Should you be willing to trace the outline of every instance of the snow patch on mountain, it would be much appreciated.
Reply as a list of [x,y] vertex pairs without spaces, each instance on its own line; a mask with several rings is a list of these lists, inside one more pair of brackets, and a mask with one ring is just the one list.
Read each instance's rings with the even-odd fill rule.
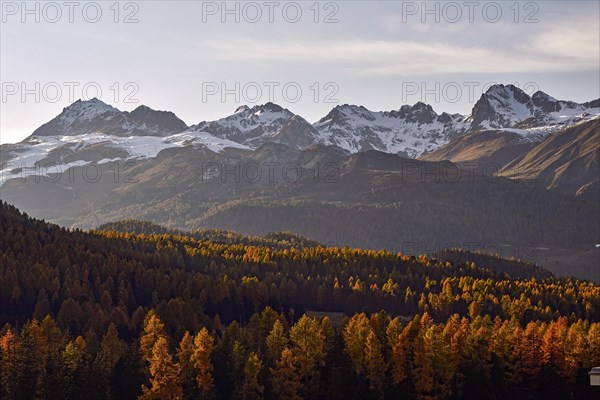
[[[277,132],[294,114],[290,111],[272,103],[265,103],[267,104],[251,107],[244,106],[238,107],[233,115],[214,121],[202,122],[190,128],[194,131],[207,132],[217,137],[231,139],[241,143],[246,139],[261,135],[274,136]],[[256,135],[245,135],[254,131]]]
[[540,142],[545,139],[550,135],[560,130],[571,127],[583,124],[595,118],[600,118],[600,112],[581,119],[581,114],[576,114],[569,116],[564,116],[564,122],[559,124],[541,126],[524,129],[512,128],[503,128],[502,131],[516,133],[519,135],[518,141],[522,143],[535,143]]
[[458,136],[484,129],[502,130],[517,133],[523,142],[539,142],[556,130],[600,116],[600,100],[582,104],[558,100],[540,91],[530,96],[513,85],[493,85],[476,103],[470,115],[436,113],[431,106],[420,102],[390,111],[371,111],[362,106],[343,104],[335,107],[325,116],[313,124],[288,110],[272,103],[249,107],[244,105],[237,108],[233,114],[215,121],[206,121],[190,127],[171,112],[154,110],[143,105],[130,112],[123,112],[97,99],[79,100],[67,107],[56,117],[39,128],[23,142],[2,149],[2,160],[13,164],[1,170],[0,185],[9,177],[17,177],[23,172],[14,163],[30,168],[43,160],[56,162],[66,168],[73,163],[101,162],[154,157],[162,150],[170,147],[201,146],[218,153],[227,147],[255,149],[269,142],[280,143],[295,149],[304,149],[314,145],[336,146],[350,153],[375,150],[416,158],[424,153],[433,151]]
[[111,162],[150,158],[156,157],[160,151],[170,148],[194,145],[204,147],[214,152],[219,152],[228,147],[250,149],[248,147],[226,139],[216,137],[206,132],[199,132],[187,131],[166,137],[148,136],[134,136],[124,137],[98,133],[87,134],[76,136],[48,136],[32,137],[26,142],[20,144],[11,151],[15,154],[9,162],[3,163],[0,173],[0,186],[8,180],[17,178],[25,179],[29,176],[45,176],[59,172],[64,173],[71,167],[87,165],[94,161],[80,160],[65,162],[60,158],[56,161],[45,162],[49,157],[52,151],[67,146],[76,154],[93,145],[101,145],[105,148],[123,151],[129,156],[104,158],[94,162],[100,164]]
[[340,147],[349,152],[353,153],[372,149],[387,152],[404,154],[410,157],[416,157],[426,151],[430,151],[446,143],[454,136],[465,131],[467,127],[461,115],[436,114],[431,107],[422,103],[418,103],[413,106],[404,106],[396,111],[385,111],[373,112],[362,106],[350,105],[344,105],[336,107],[325,117],[313,125],[319,133],[321,143]]
[[95,133],[101,133],[119,136],[167,136],[187,129],[187,125],[172,112],[155,110],[143,105],[130,112],[123,112],[95,98],[87,101],[78,100],[70,106],[63,109],[62,113],[47,123],[35,130],[32,136],[77,136]]

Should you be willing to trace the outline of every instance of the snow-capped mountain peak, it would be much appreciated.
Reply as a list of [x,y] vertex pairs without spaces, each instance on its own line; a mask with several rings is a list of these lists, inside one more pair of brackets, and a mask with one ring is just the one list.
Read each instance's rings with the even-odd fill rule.
[[[485,92],[474,106],[469,116],[445,113],[437,114],[431,105],[420,102],[389,111],[372,111],[361,105],[344,104],[336,106],[314,124],[285,108],[273,103],[238,107],[232,115],[216,120],[203,122],[189,127],[172,112],[155,110],[142,104],[131,112],[121,111],[97,99],[79,100],[67,107],[56,117],[36,130],[27,142],[46,141],[51,148],[52,140],[95,142],[114,136],[121,147],[121,138],[130,138],[136,145],[145,141],[159,144],[152,147],[160,150],[161,146],[182,145],[204,145],[208,148],[218,150],[225,147],[256,148],[268,142],[280,143],[300,150],[315,145],[334,146],[351,153],[369,150],[375,150],[415,157],[434,150],[460,135],[487,129],[517,132],[530,142],[540,140],[556,130],[597,117],[600,113],[600,99],[581,104],[556,99],[539,90],[531,96],[514,85],[493,85]],[[126,148],[128,154],[151,154],[144,150]]]
[[119,110],[107,104],[96,98],[93,98],[89,100],[83,100],[79,99],[67,107],[63,109],[63,111],[58,117],[67,122],[72,123],[78,121],[83,121],[90,120],[100,115],[107,113],[111,113],[113,114],[119,112]]
[[542,91],[538,90],[532,95],[532,99],[534,102],[538,102],[546,100],[554,102],[555,102],[559,101],[553,97]]
[[523,121],[534,115],[534,109],[530,98],[525,92],[513,85],[505,85],[499,84],[492,86],[482,95],[473,108],[471,118],[473,128],[501,128],[514,126],[518,122]]
[[321,143],[334,145],[351,152],[365,151],[371,149],[401,154],[411,157],[415,157],[446,142],[455,135],[463,132],[462,116],[452,117],[447,114],[442,117],[437,115],[430,105],[420,102],[412,106],[404,105],[398,110],[373,112],[362,106],[351,105],[345,104],[334,108],[324,117],[314,124],[320,135]]
[[335,123],[344,124],[348,120],[358,120],[362,119],[364,120],[373,121],[374,117],[369,110],[362,106],[355,105],[343,104],[335,107],[324,117],[319,120],[316,124],[329,123]]
[[265,104],[253,106],[252,108],[245,106],[238,107],[233,115],[214,121],[205,121],[191,127],[191,131],[206,132],[216,137],[235,141],[246,145],[262,143],[273,138],[285,123],[296,114],[276,104],[270,102]]
[[144,105],[139,106],[131,112],[121,111],[95,98],[87,101],[79,100],[63,109],[62,113],[36,130],[31,136],[37,137],[42,136],[77,136],[98,133],[120,136],[165,136],[185,130],[188,126],[173,113],[168,111],[156,111]]
[[482,129],[525,128],[548,126],[562,126],[578,122],[587,115],[597,115],[600,110],[592,107],[588,104],[580,104],[570,101],[558,100],[539,90],[530,97],[527,93],[513,85],[492,85],[474,106],[471,114],[468,119],[472,123],[471,130]]

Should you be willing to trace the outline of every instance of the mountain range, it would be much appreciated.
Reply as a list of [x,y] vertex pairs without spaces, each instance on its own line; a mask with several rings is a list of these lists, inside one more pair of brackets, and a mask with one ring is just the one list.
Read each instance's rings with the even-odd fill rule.
[[375,112],[361,106],[344,104],[335,107],[325,116],[313,124],[289,110],[272,103],[250,107],[239,106],[232,115],[215,121],[204,121],[194,125],[188,126],[172,112],[153,110],[143,105],[130,112],[123,112],[95,98],[87,101],[79,100],[67,107],[55,118],[36,129],[28,139],[47,137],[74,137],[100,133],[117,137],[146,136],[169,138],[176,135],[174,139],[162,141],[175,143],[177,138],[185,138],[191,142],[210,145],[215,141],[221,141],[223,146],[236,144],[254,149],[267,142],[283,143],[293,148],[303,149],[318,144],[338,147],[350,153],[372,150],[394,153],[414,158],[438,148],[454,138],[469,132],[492,129],[508,129],[519,134],[527,141],[538,141],[551,132],[600,115],[600,99],[582,104],[569,101],[559,101],[539,90],[531,97],[515,85],[500,85],[491,86],[475,104],[469,115],[443,113],[438,115],[431,106],[420,102],[413,105],[404,105],[398,110]]
[[600,100],[580,104],[555,99],[539,91],[532,96],[511,85],[495,85],[482,95],[468,115],[436,113],[431,106],[421,103],[391,111],[375,112],[361,106],[339,105],[314,124],[274,103],[239,108],[227,118],[188,125],[172,113],[142,106],[125,113],[96,99],[75,102],[20,143],[0,146],[0,197],[33,216],[69,227],[92,228],[108,222],[134,218],[181,229],[222,228],[256,236],[278,231],[290,231],[324,243],[400,251],[412,254],[430,253],[454,247],[492,252],[538,262],[556,273],[598,279],[600,272],[590,269],[589,258],[599,256],[595,243],[600,243],[597,222],[600,216],[598,174],[600,118]]

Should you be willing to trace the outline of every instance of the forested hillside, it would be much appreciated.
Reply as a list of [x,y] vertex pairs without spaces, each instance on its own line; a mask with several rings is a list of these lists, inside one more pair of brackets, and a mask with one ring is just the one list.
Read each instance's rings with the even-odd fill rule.
[[185,236],[198,239],[230,244],[239,244],[280,248],[289,248],[294,247],[298,248],[319,246],[318,242],[287,232],[280,232],[270,233],[261,237],[242,235],[238,233],[221,229],[203,229],[190,231],[165,227],[148,221],[127,220],[103,224],[96,229],[99,231],[114,231],[124,233],[130,233],[150,235],[162,235]]
[[[276,143],[266,143],[253,151],[230,148],[217,152],[198,146],[165,149],[153,157],[133,162],[127,167],[116,162],[103,164],[98,180],[80,179],[92,167],[74,166],[50,179],[12,179],[2,184],[2,199],[35,216],[67,227],[88,229],[119,220],[140,219],[172,228],[191,230],[212,228],[230,230],[246,235],[263,236],[271,232],[288,231],[330,245],[397,251],[414,255],[456,247],[485,251],[506,250],[500,255],[542,262],[535,252],[518,250],[526,246],[548,248],[546,267],[556,274],[599,280],[600,274],[587,268],[586,260],[600,239],[597,223],[600,217],[600,208],[597,203],[502,177],[488,175],[493,172],[443,161],[427,162],[375,151],[346,154],[337,149],[316,145],[302,151]],[[568,260],[556,255],[557,251],[573,254]],[[99,159],[111,159],[109,155],[102,153]]]
[[452,399],[510,398],[514,399],[561,398],[594,399],[598,396],[588,384],[587,370],[600,362],[600,286],[586,281],[555,277],[540,268],[483,256],[461,252],[439,253],[439,260],[388,252],[322,246],[286,234],[254,239],[218,241],[229,234],[201,237],[173,231],[138,233],[110,231],[72,231],[32,219],[2,202],[0,209],[0,388],[2,399],[205,399]]

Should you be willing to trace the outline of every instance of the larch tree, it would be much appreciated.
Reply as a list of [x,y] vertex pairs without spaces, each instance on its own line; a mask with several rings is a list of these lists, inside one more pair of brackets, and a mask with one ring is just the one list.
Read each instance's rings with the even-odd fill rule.
[[566,349],[565,347],[567,336],[567,320],[564,316],[555,321],[551,322],[547,328],[542,338],[541,349],[543,363],[554,372],[562,375],[566,369],[565,358]]
[[98,373],[100,380],[107,398],[110,398],[112,392],[111,381],[114,374],[114,368],[124,355],[127,350],[127,345],[119,337],[118,332],[114,324],[111,322],[105,335],[103,336],[99,351],[94,361],[94,367]]
[[537,324],[533,322],[529,322],[524,330],[519,329],[515,331],[516,340],[513,352],[514,356],[514,361],[512,365],[512,380],[515,382],[529,382],[536,379],[542,367],[543,362],[541,349],[539,345],[541,337]]
[[214,398],[214,382],[212,373],[213,369],[213,365],[211,359],[215,346],[214,339],[204,326],[195,336],[193,346],[193,351],[191,357],[192,364],[195,370],[196,376],[196,382],[198,386],[199,394],[199,399],[209,399]]
[[369,381],[370,388],[378,399],[383,399],[386,380],[385,374],[387,369],[385,361],[382,352],[382,346],[374,331],[372,329],[367,336],[365,347],[365,359],[366,375]]
[[335,333],[329,317],[326,316],[321,319],[321,330],[324,336],[325,340],[325,351],[328,352],[333,348],[335,339]]
[[247,360],[245,348],[239,340],[235,340],[233,343],[228,362],[228,376],[230,383],[231,381],[232,389],[233,399],[237,400],[242,398],[242,394],[244,375],[244,368]]
[[270,332],[266,339],[267,353],[267,357],[272,366],[275,362],[281,355],[283,350],[287,346],[289,341],[285,334],[283,324],[277,319],[273,324]]
[[259,383],[259,374],[262,368],[262,363],[256,352],[251,352],[246,362],[244,369],[244,381],[242,389],[243,393],[243,400],[260,400],[263,398],[264,386]]
[[428,399],[433,389],[433,366],[430,359],[427,354],[426,342],[425,342],[423,333],[419,331],[419,334],[415,337],[413,345],[414,356],[410,375],[415,388],[415,390],[419,399]]
[[160,337],[167,338],[165,327],[164,323],[159,318],[154,310],[150,310],[147,314],[144,323],[144,328],[141,336],[140,337],[140,350],[143,360],[147,363],[149,363],[152,357],[153,347]]
[[432,325],[425,333],[424,337],[427,356],[431,365],[433,373],[433,385],[432,392],[438,400],[449,399],[452,394],[452,385],[454,378],[455,369],[450,349],[450,343],[445,342],[442,330],[436,325]]
[[0,398],[4,398],[9,399],[14,398],[18,398],[18,394],[19,381],[23,372],[24,366],[19,357],[21,346],[18,336],[9,328],[0,338]]
[[583,363],[587,353],[589,352],[589,346],[587,340],[586,328],[581,320],[569,326],[567,334],[565,364],[566,364],[566,368],[562,376],[565,381],[572,384],[577,378],[578,373],[583,369]]
[[322,365],[325,355],[325,338],[320,328],[320,324],[316,320],[304,314],[292,327],[290,331],[290,337],[292,345],[292,351],[299,364],[299,371],[302,376],[308,376],[318,366]]
[[418,315],[408,323],[408,324],[402,331],[398,338],[392,346],[391,350],[392,380],[394,384],[398,384],[410,377],[414,358],[414,344],[415,340],[420,334],[420,319]]
[[89,356],[86,343],[82,336],[78,336],[74,341],[69,341],[65,347],[63,354],[63,361],[66,367],[65,378],[68,383],[67,393],[68,392],[67,398],[73,399],[85,397],[86,389],[87,389],[90,372],[89,367]]
[[192,357],[194,350],[194,337],[186,330],[179,344],[179,347],[177,351],[177,358],[180,371],[180,378],[186,398],[191,398],[195,387],[195,369],[192,361]]
[[355,314],[348,322],[343,332],[344,344],[345,350],[353,364],[354,370],[357,375],[362,375],[365,368],[365,351],[368,334],[373,332],[369,320],[363,312],[359,314]]
[[139,399],[142,400],[183,400],[183,391],[179,383],[179,366],[173,361],[173,357],[169,351],[167,339],[161,335],[157,340],[153,346],[149,369],[150,375],[150,387],[142,386],[143,393]]
[[302,382],[292,353],[290,349],[286,347],[282,350],[280,358],[276,362],[276,367],[269,370],[272,376],[272,385],[274,397],[277,400],[301,400],[303,399],[300,394],[302,389]]
[[592,323],[588,332],[589,354],[588,364],[592,367],[600,365],[600,323]]

